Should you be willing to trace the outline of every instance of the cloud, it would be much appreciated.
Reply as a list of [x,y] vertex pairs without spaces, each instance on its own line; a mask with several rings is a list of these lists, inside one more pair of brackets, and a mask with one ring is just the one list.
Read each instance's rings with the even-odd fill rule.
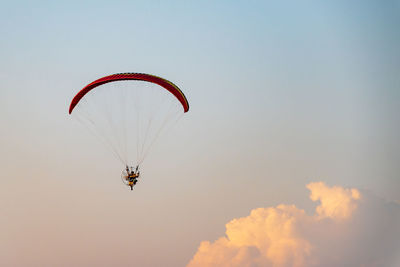
[[311,191],[310,199],[314,201],[320,201],[320,205],[316,208],[316,212],[320,218],[328,217],[337,220],[341,220],[349,218],[357,207],[358,203],[361,198],[361,193],[356,189],[348,189],[337,186],[329,187],[322,182],[321,182],[307,184],[307,188]]
[[319,202],[314,215],[307,215],[304,210],[298,208],[294,205],[279,205],[275,207],[253,209],[249,216],[232,220],[226,224],[226,235],[213,242],[203,241],[187,267],[228,266],[232,267],[239,266],[256,267],[260,266],[273,267],[330,267],[337,266],[348,267],[361,266],[365,267],[380,266],[400,266],[399,257],[396,264],[396,252],[400,252],[400,205],[393,203],[389,203],[366,192],[353,188],[345,188],[338,186],[330,187],[321,182],[307,184],[310,191],[310,200]]

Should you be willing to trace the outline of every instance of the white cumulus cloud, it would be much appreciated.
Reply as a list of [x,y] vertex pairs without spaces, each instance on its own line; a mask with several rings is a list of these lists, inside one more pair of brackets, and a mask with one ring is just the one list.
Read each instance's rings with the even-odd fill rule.
[[330,187],[321,182],[307,184],[310,191],[310,200],[320,202],[313,215],[307,215],[304,210],[298,208],[294,205],[286,205],[282,204],[275,207],[253,209],[248,217],[234,219],[226,224],[226,235],[213,242],[207,241],[201,242],[197,251],[187,266],[191,267],[224,266],[237,267],[241,266],[256,267],[260,266],[273,267],[332,267],[336,266],[349,267],[359,266],[368,267],[376,266],[391,267],[400,266],[399,257],[395,258],[400,251],[400,205],[393,203],[389,203],[366,192],[353,188],[345,188],[338,186]]

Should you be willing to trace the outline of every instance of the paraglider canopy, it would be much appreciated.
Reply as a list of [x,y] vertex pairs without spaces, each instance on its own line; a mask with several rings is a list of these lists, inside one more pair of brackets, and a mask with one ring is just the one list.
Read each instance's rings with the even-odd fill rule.
[[184,109],[184,112],[187,112],[189,109],[189,105],[187,99],[183,93],[176,85],[169,81],[160,77],[148,74],[140,73],[122,73],[118,74],[115,74],[104,77],[94,81],[83,88],[73,99],[70,105],[69,110],[69,114],[71,114],[75,107],[82,98],[91,90],[101,85],[111,82],[127,80],[137,80],[144,81],[157,84],[163,87],[174,95],[181,103]]

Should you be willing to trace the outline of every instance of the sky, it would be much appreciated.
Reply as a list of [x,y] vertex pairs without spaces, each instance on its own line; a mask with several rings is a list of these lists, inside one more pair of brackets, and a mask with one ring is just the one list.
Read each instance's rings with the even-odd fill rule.
[[[225,266],[399,266],[399,241],[400,169],[400,49],[400,1],[368,1],[34,1],[2,1],[0,12],[0,120],[2,124],[0,143],[0,266]],[[144,72],[167,78],[181,88],[190,102],[190,110],[167,132],[161,136],[141,167],[143,178],[132,192],[121,183],[120,174],[123,166],[104,145],[68,114],[68,106],[74,95],[88,83],[103,76],[122,72]]]

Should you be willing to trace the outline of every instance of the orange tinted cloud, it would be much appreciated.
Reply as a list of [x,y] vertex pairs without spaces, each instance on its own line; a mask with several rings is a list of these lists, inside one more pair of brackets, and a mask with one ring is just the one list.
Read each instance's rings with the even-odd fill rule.
[[320,201],[320,205],[316,208],[316,212],[320,218],[328,217],[334,219],[340,220],[349,218],[357,207],[358,203],[361,198],[361,194],[358,190],[354,188],[350,189],[337,186],[329,187],[322,182],[317,182],[308,184],[307,187],[311,192],[310,199],[314,201]]
[[[308,184],[307,188],[311,191],[310,196],[311,200],[320,202],[313,215],[307,215],[304,210],[298,208],[294,205],[279,205],[275,207],[253,209],[249,216],[235,219],[226,224],[226,236],[219,238],[215,242],[203,241],[187,267],[233,266],[301,267],[310,266],[375,266],[374,262],[380,262],[382,256],[374,250],[373,246],[365,246],[365,251],[358,249],[358,244],[363,244],[367,233],[380,226],[363,223],[363,219],[369,217],[368,212],[377,213],[365,207],[360,209],[364,203],[363,196],[359,190],[352,188],[345,188],[337,186],[330,187],[321,182]],[[387,213],[385,204],[380,203],[378,206],[375,202],[375,208],[379,207],[383,214]],[[353,255],[349,252],[363,252],[372,251],[365,254],[359,253]],[[400,230],[393,234],[400,238]],[[392,223],[395,218],[400,218],[399,216],[389,219]],[[394,228],[397,224],[393,223],[390,228]],[[376,256],[379,260],[374,259],[374,252]],[[397,205],[397,215],[400,213]],[[382,235],[378,235],[377,242]]]

